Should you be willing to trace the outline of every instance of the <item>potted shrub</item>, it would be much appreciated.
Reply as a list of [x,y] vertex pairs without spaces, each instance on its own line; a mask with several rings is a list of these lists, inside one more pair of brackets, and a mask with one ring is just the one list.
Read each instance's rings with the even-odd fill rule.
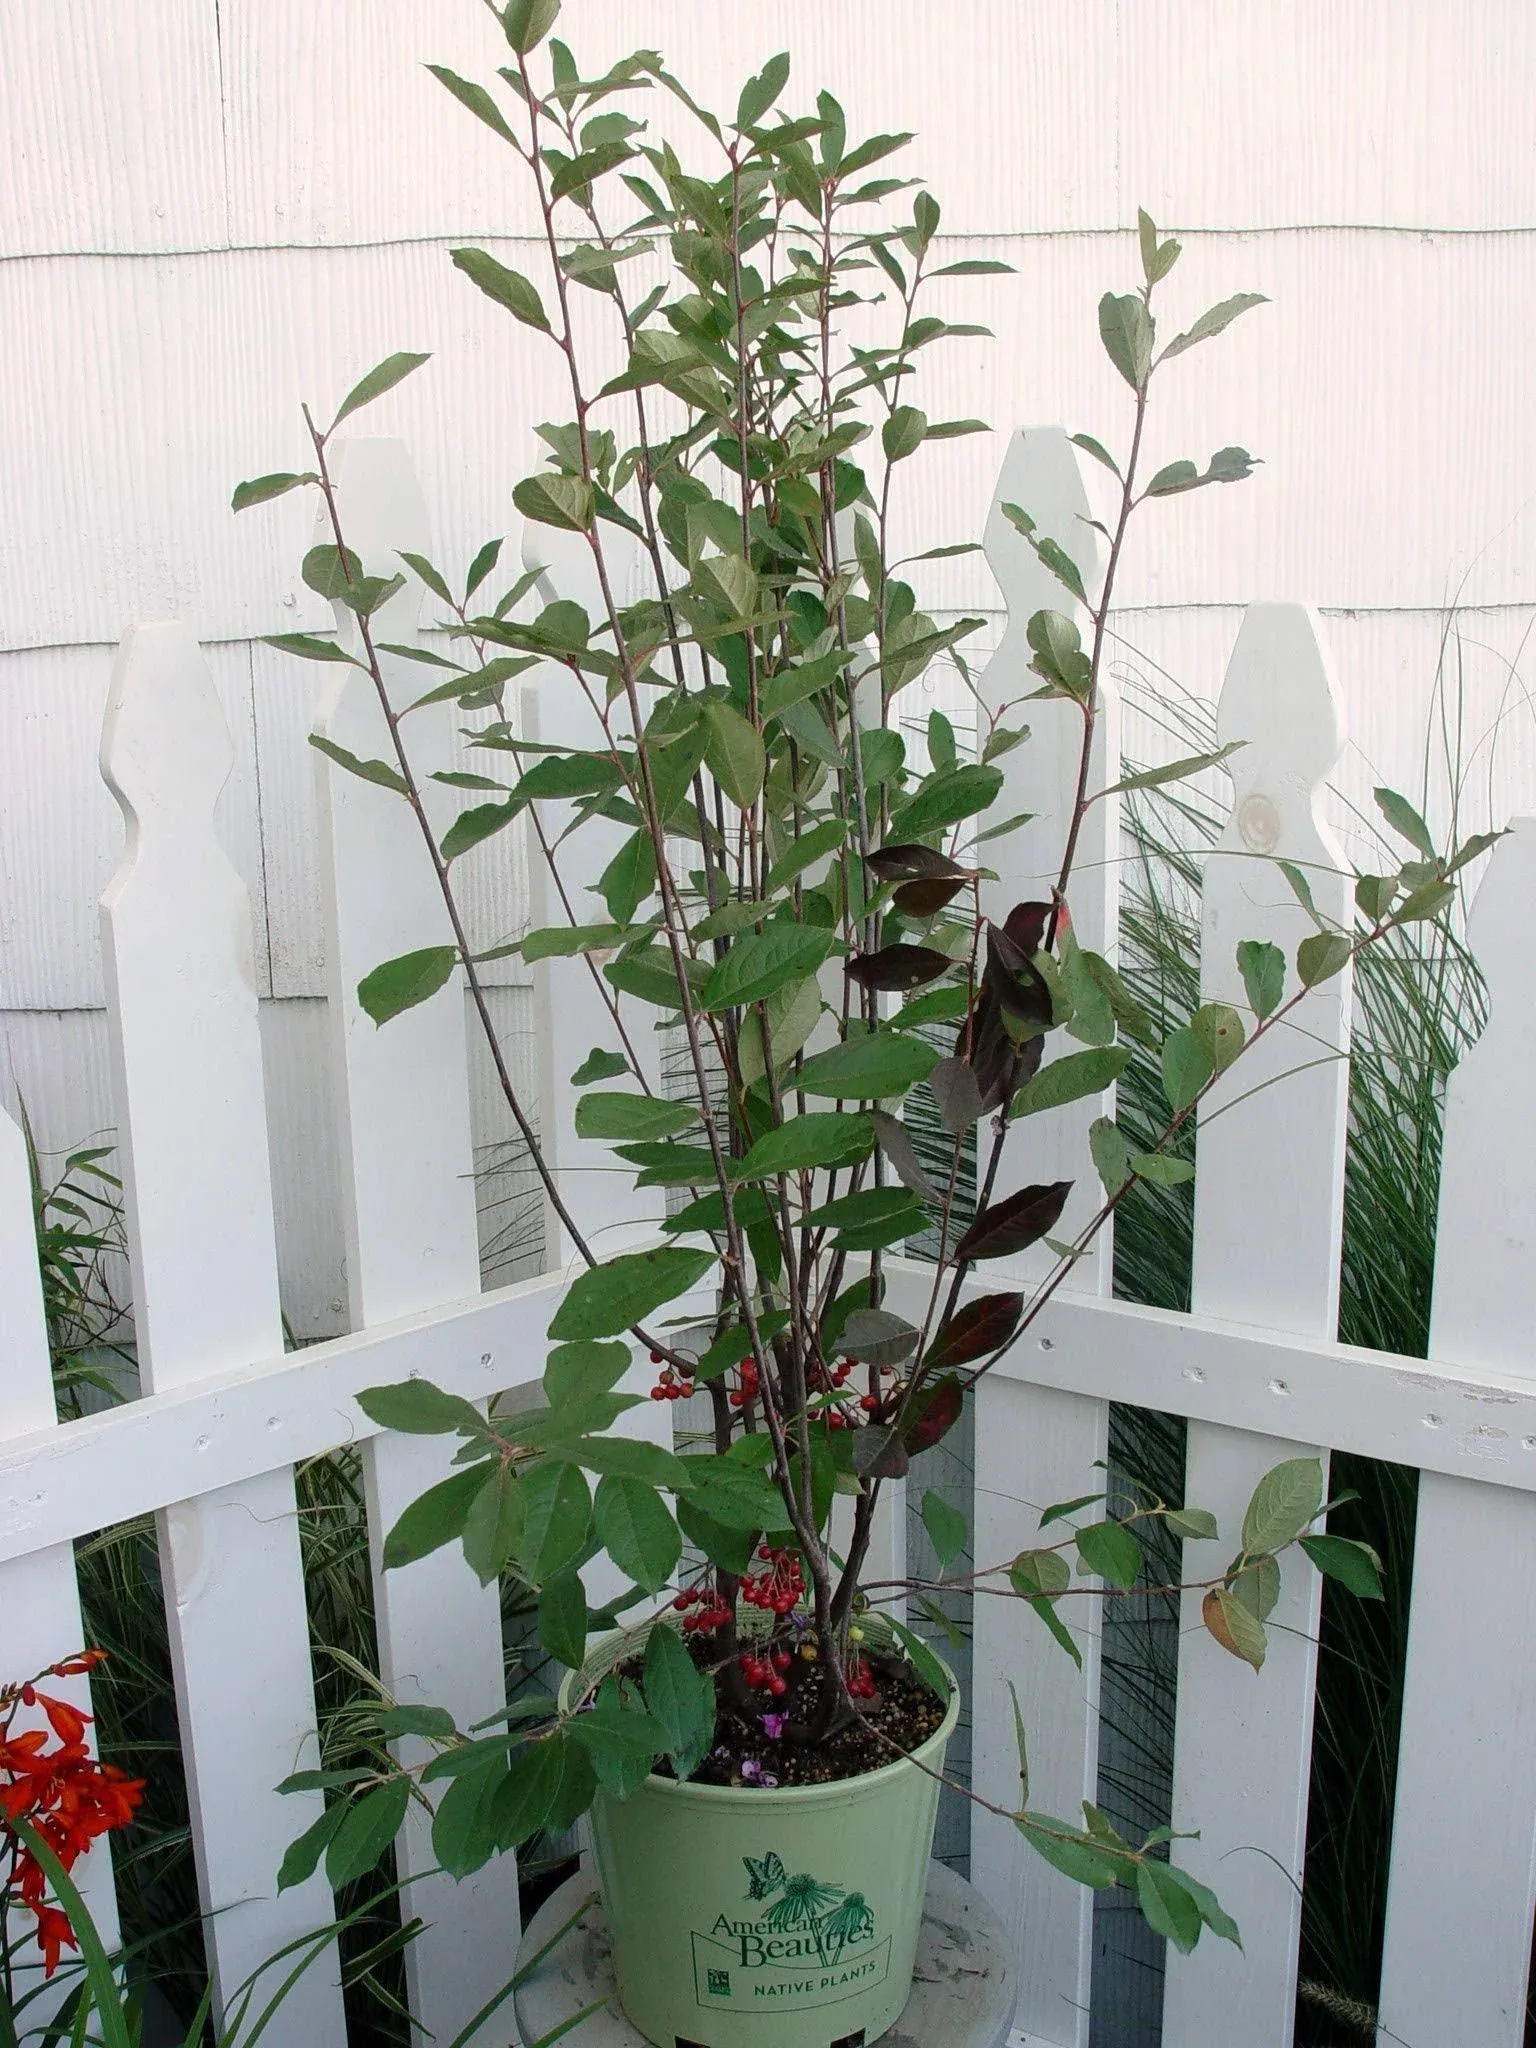
[[[1154,376],[1259,302],[1241,293],[1161,342],[1152,304],[1180,249],[1141,215],[1142,283],[1100,303],[1100,337],[1131,396],[1126,456],[1078,438],[1115,475],[1118,513],[1100,588],[1016,506],[1008,514],[1093,623],[1088,645],[1063,612],[1030,622],[1039,696],[1081,711],[1083,772],[1049,897],[986,914],[988,844],[1022,821],[993,819],[1003,753],[1029,741],[1023,724],[983,719],[972,759],[938,719],[922,766],[901,732],[902,694],[942,654],[961,668],[977,621],[930,618],[891,553],[892,500],[921,445],[980,425],[928,419],[912,395],[927,350],[970,333],[920,310],[931,277],[1007,266],[937,260],[938,204],[889,168],[907,137],[853,138],[829,93],[802,116],[781,109],[790,63],[775,57],[717,118],[646,50],[590,80],[551,31],[559,0],[516,0],[498,13],[510,52],[497,92],[435,67],[438,80],[518,158],[537,195],[549,274],[538,285],[476,248],[452,252],[466,278],[559,353],[570,381],[571,417],[539,428],[547,460],[512,491],[524,520],[579,537],[603,597],[598,615],[497,576],[498,545],[481,550],[462,589],[427,560],[365,564],[349,549],[327,454],[333,428],[424,360],[390,357],[310,437],[306,468],[240,486],[236,510],[304,485],[322,494],[332,536],[305,559],[305,580],[355,619],[346,641],[282,638],[296,654],[357,661],[377,683],[394,750],[388,763],[332,760],[398,789],[437,873],[459,942],[380,964],[358,993],[379,1024],[481,964],[462,936],[452,862],[553,798],[625,832],[600,881],[601,921],[565,896],[567,921],[522,940],[524,958],[584,955],[614,1029],[579,1069],[578,1133],[615,1143],[658,1215],[658,1245],[608,1258],[585,1242],[499,1062],[512,1111],[584,1264],[552,1319],[542,1410],[490,1415],[421,1381],[367,1393],[361,1405],[387,1427],[461,1435],[460,1471],[414,1504],[385,1545],[395,1567],[455,1540],[485,1581],[513,1571],[538,1593],[544,1647],[570,1670],[557,1700],[523,1701],[492,1735],[410,1720],[437,1748],[410,1788],[434,1806],[437,1854],[457,1874],[589,1810],[625,2007],[649,2039],[782,2048],[880,2036],[905,2003],[955,1687],[934,1651],[860,1587],[882,1489],[955,1426],[969,1391],[1026,1328],[1133,1184],[1188,1171],[1167,1149],[1215,1079],[1363,944],[1445,908],[1477,841],[1437,857],[1403,798],[1385,808],[1419,853],[1394,876],[1363,878],[1355,932],[1319,927],[1293,963],[1263,943],[1238,949],[1250,1010],[1203,1006],[1160,1048],[1170,1096],[1163,1138],[1139,1154],[1102,1118],[1084,1167],[1104,1184],[1095,1220],[1070,1242],[1053,1242],[1068,1183],[991,1196],[1013,1122],[1027,1109],[1101,1093],[1149,1025],[1108,961],[1078,946],[1069,909],[1115,576],[1138,503],[1247,476],[1243,449],[1142,477],[1142,431]],[[441,842],[427,820],[403,708],[391,702],[369,620],[409,572],[457,616],[456,659],[426,653],[422,696],[492,712],[476,794]],[[1298,1459],[1264,1479],[1229,1569],[1204,1598],[1211,1634],[1257,1667],[1281,1552],[1295,1545],[1362,1594],[1379,1590],[1370,1551],[1320,1533],[1321,1465]],[[1126,1842],[1090,1807],[1081,1828],[1027,1808],[1010,1818],[1070,1878],[1132,1886],[1154,1926],[1181,1945],[1238,1932],[1213,1895],[1170,1860],[1167,1839]],[[1152,1499],[1117,1517],[1099,1499],[1058,1516],[1002,1575],[1057,1637],[1073,1560],[1121,1590],[1135,1584],[1147,1525],[1211,1536],[1211,1517]],[[654,1366],[653,1399],[708,1402],[707,1444],[684,1456],[613,1433],[637,1344]],[[591,718],[584,746],[535,747],[509,715],[507,685],[533,662],[560,664]],[[883,1307],[882,1254],[928,1229],[940,1247],[920,1328]],[[1055,1264],[1035,1292],[961,1293],[972,1267],[1045,1241]],[[928,1087],[950,1136],[948,1172],[931,1181],[903,1130],[902,1102]],[[348,1802],[399,1798],[396,1787],[353,1781],[284,1865],[289,1880],[315,1867]],[[575,303],[584,292],[606,302],[619,345],[615,375],[586,363]],[[632,1048],[655,1021],[676,1032],[683,1083],[661,1092]],[[595,1613],[579,1573],[602,1552],[631,1591]],[[979,1204],[963,1225],[955,1202],[966,1145],[980,1126]],[[650,586],[639,596],[610,571],[615,536],[637,544]],[[640,117],[660,104],[687,130],[675,147]],[[939,1508],[934,1537],[955,1556],[965,1528]]]

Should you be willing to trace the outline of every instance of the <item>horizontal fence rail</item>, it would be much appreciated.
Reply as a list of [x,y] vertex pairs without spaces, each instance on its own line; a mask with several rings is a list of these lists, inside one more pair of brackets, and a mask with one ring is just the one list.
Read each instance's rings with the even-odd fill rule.
[[[378,1541],[400,1507],[444,1470],[441,1442],[383,1435],[356,1405],[360,1389],[418,1374],[476,1402],[538,1382],[549,1319],[573,1268],[557,1227],[538,1278],[479,1292],[462,1004],[453,985],[380,1033],[357,1007],[356,982],[377,961],[446,936],[430,863],[388,795],[315,765],[351,1333],[295,1354],[282,1348],[249,904],[212,831],[231,746],[205,659],[181,627],[133,631],[119,655],[102,756],[129,830],[103,915],[142,1382],[139,1398],[62,1425],[54,1420],[25,1148],[14,1125],[0,1127],[0,1643],[29,1666],[79,1646],[71,1543],[138,1517],[158,1517],[202,1901],[220,2001],[268,1954],[333,1917],[324,1875],[276,1895],[279,1850],[312,1816],[273,1787],[314,1752],[315,1720],[293,1476],[297,1463],[349,1447],[364,1466],[383,1680],[402,1697],[447,1703],[465,1723],[504,1701],[500,1603],[449,1550],[403,1573],[378,1570]],[[1108,1237],[978,1389],[975,1555],[991,1564],[1031,1543],[1039,1504],[1098,1490],[1111,1402],[1187,1418],[1189,1493],[1231,1532],[1256,1475],[1282,1456],[1343,1451],[1414,1466],[1423,1475],[1381,2007],[1382,2039],[1415,2048],[1518,2048],[1536,1888],[1536,1595],[1536,1082],[1528,1051],[1536,820],[1494,850],[1473,917],[1493,1021],[1451,1085],[1430,1362],[1336,1343],[1350,995],[1346,976],[1324,986],[1199,1134],[1193,1314],[1175,1314],[1112,1300]],[[1173,1794],[1175,1822],[1203,1828],[1187,1856],[1243,1921],[1243,1952],[1208,1943],[1166,1973],[1164,2048],[1291,2048],[1319,1606],[1315,1577],[1288,1571],[1270,1665],[1256,1678],[1182,1616]],[[1206,866],[1202,993],[1233,1000],[1238,939],[1294,946],[1310,927],[1274,859],[1306,865],[1320,911],[1347,923],[1349,888],[1317,807],[1343,736],[1315,619],[1298,605],[1249,610],[1220,700],[1221,738],[1238,740],[1231,821]],[[1010,1679],[1031,1731],[1032,1803],[1070,1818],[1097,1787],[1098,1644],[1088,1627],[1081,1673],[1053,1649],[1023,1603],[989,1598],[975,1611],[974,1786],[1005,1809],[1018,1797]],[[1040,2048],[1088,2048],[1094,1987],[1092,1898],[1030,1855],[1008,1822],[977,1817],[972,1872],[1014,1929],[1026,2036]],[[429,1839],[408,1832],[399,1851],[405,1910],[427,1924],[407,1953],[412,2015],[439,2040],[453,2039],[505,1979],[518,1937],[516,1863],[505,1857],[459,1888],[433,1874]],[[605,1149],[571,1138],[569,1066],[613,1027],[580,962],[548,962],[536,978],[545,1138],[572,1215],[608,1249],[647,1241]],[[1031,743],[1006,757],[1004,807],[1040,821],[1007,841],[992,909],[1050,892],[1056,820],[1072,794],[1071,705],[1042,703]],[[400,444],[354,441],[339,468],[351,533],[366,555],[425,545],[421,492]],[[1085,487],[1066,437],[1052,428],[1016,434],[997,490],[1082,555]],[[993,707],[1028,693],[1027,617],[1065,598],[996,511],[986,541],[1010,624],[980,686]],[[1112,798],[1093,809],[1073,911],[1084,944],[1114,950],[1118,825]],[[345,2025],[335,1962],[315,1970],[268,2035],[278,2048],[344,2048]],[[1029,1177],[1074,1179],[1089,1214],[1086,1131],[1103,1098],[1033,1120]],[[315,707],[316,728],[364,758],[382,752],[380,708],[349,669]],[[540,533],[525,554],[545,597],[579,593],[582,557]],[[571,706],[533,678],[519,715],[546,740],[566,738]],[[80,1870],[105,1933],[114,1932],[110,1856],[100,1845]],[[922,1308],[932,1269],[889,1259],[889,1305]],[[409,646],[420,619],[402,591],[383,637]],[[574,895],[603,864],[597,840],[575,842]],[[665,1404],[645,1403],[624,1424],[666,1441]],[[1113,702],[1105,703],[1102,782],[1119,772]],[[448,710],[423,742],[451,761]]]

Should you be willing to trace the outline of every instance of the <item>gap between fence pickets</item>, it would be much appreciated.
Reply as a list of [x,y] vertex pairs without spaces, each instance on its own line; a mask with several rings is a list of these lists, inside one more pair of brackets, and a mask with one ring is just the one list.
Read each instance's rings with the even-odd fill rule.
[[[358,1389],[419,1374],[474,1400],[537,1382],[542,1369],[547,1323],[568,1276],[547,1274],[451,1306],[367,1330],[69,1423],[0,1440],[0,1561],[26,1554],[377,1434],[353,1401]],[[996,1369],[1008,1377],[1403,1463],[1524,1491],[1536,1491],[1536,1384],[1497,1374],[1062,1292]],[[891,1307],[922,1305],[933,1269],[915,1260],[887,1261]]]

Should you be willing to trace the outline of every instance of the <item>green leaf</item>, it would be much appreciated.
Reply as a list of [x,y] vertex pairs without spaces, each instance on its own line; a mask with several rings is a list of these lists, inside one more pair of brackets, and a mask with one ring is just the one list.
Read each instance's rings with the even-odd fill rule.
[[1261,1623],[1268,1619],[1278,1602],[1281,1589],[1281,1576],[1278,1562],[1272,1555],[1262,1554],[1252,1559],[1230,1579],[1229,1588],[1233,1596]]
[[605,869],[597,885],[611,917],[621,926],[627,927],[656,888],[658,871],[654,847],[648,828],[642,826],[627,839]]
[[[622,943],[625,935],[622,926],[600,925],[541,928],[525,935],[520,948],[525,962],[531,965],[550,957],[569,957],[593,950],[607,950]],[[627,1063],[618,1070],[627,1071]]]
[[527,1504],[520,1478],[509,1468],[500,1467],[476,1497],[465,1520],[461,1539],[465,1560],[485,1587],[499,1580],[521,1548],[526,1524]]
[[527,1513],[517,1556],[526,1578],[537,1586],[577,1561],[585,1548],[592,1519],[591,1493],[583,1473],[571,1462],[552,1457],[527,1471],[522,1482]]
[[1202,1603],[1202,1617],[1207,1631],[1229,1653],[1250,1664],[1255,1671],[1261,1670],[1267,1651],[1267,1639],[1263,1625],[1245,1604],[1224,1587],[1216,1587],[1207,1592]]
[[914,406],[901,405],[896,407],[884,423],[882,429],[882,447],[888,462],[894,464],[916,452],[927,435],[928,422],[926,414]]
[[1245,1041],[1244,1027],[1239,1013],[1229,1005],[1215,1002],[1201,1005],[1192,1018],[1190,1028],[1217,1074],[1224,1072],[1241,1054]]
[[350,1803],[326,1850],[326,1875],[332,1889],[339,1889],[370,1871],[393,1841],[406,1815],[410,1794],[410,1781],[402,1773]]
[[667,1582],[681,1555],[681,1536],[675,1520],[656,1488],[640,1479],[610,1473],[599,1481],[594,1510],[597,1535],[615,1565],[646,1592],[656,1592]]
[[912,1087],[929,1077],[938,1061],[937,1049],[920,1039],[886,1029],[855,1037],[805,1061],[795,1077],[795,1086],[806,1094],[850,1100],[877,1100],[905,1094]]
[[231,509],[236,513],[276,498],[304,484],[320,481],[315,472],[300,473],[276,473],[239,483],[236,487],[231,500]]
[[1260,1020],[1268,1017],[1278,1008],[1283,996],[1287,962],[1283,950],[1270,942],[1242,941],[1237,945],[1236,958],[1251,1008]]
[[1074,621],[1047,607],[1031,615],[1026,628],[1026,638],[1036,657],[1030,667],[1079,701],[1086,701],[1092,678],[1091,659],[1082,651],[1080,634]]
[[1267,301],[1266,295],[1249,292],[1237,294],[1209,309],[1189,329],[1175,337],[1162,352],[1159,361],[1168,361],[1199,343],[1220,333],[1243,313]]
[[561,1445],[560,1449],[585,1469],[599,1474],[638,1478],[651,1485],[678,1490],[690,1488],[693,1481],[687,1462],[655,1442],[607,1434],[582,1434]]
[[1185,757],[1163,765],[1134,773],[1109,786],[1104,795],[1148,788],[1181,781],[1221,763],[1246,743],[1237,740],[1211,752]]
[[546,1579],[540,1591],[538,1615],[540,1639],[544,1648],[561,1663],[572,1669],[578,1669],[584,1660],[587,1631],[587,1605],[581,1580],[575,1570],[567,1568]]
[[1115,1195],[1130,1177],[1130,1165],[1126,1141],[1115,1123],[1107,1117],[1100,1117],[1091,1125],[1089,1136],[1090,1153],[1106,1193]]
[[770,870],[764,882],[765,893],[769,895],[786,886],[807,868],[840,848],[846,840],[848,828],[844,820],[832,819],[812,828],[795,839],[785,853]]
[[385,1428],[405,1433],[429,1435],[460,1432],[484,1437],[488,1427],[479,1412],[467,1399],[444,1392],[425,1379],[413,1378],[404,1382],[363,1389],[354,1397],[367,1416]]
[[478,1494],[494,1476],[483,1463],[456,1473],[428,1489],[404,1510],[384,1540],[382,1558],[384,1570],[397,1569],[422,1558],[462,1536],[468,1514]]
[[867,1115],[833,1112],[806,1112],[767,1132],[750,1147],[744,1158],[732,1167],[733,1175],[742,1180],[758,1179],[780,1174],[849,1164],[868,1155],[874,1144],[874,1130]]
[[1184,1890],[1195,1903],[1202,1919],[1213,1933],[1242,1948],[1241,1936],[1237,1924],[1221,1905],[1215,1894],[1185,1871],[1171,1865],[1172,1872]]
[[1166,1188],[1182,1184],[1194,1178],[1195,1168],[1190,1160],[1167,1154],[1152,1152],[1139,1152],[1131,1155],[1130,1166],[1136,1177],[1153,1185]]
[[1218,1540],[1219,1529],[1215,1516],[1207,1510],[1187,1507],[1168,1511],[1163,1518],[1168,1529],[1182,1540]]
[[1103,345],[1113,364],[1131,387],[1139,391],[1144,385],[1151,366],[1154,334],[1152,320],[1140,296],[1105,294],[1099,304],[1099,328]]
[[1335,976],[1348,964],[1352,953],[1351,941],[1345,934],[1333,932],[1319,932],[1302,941],[1297,950],[1297,970],[1299,979],[1305,987],[1313,987]]
[[357,991],[359,1006],[378,1026],[435,995],[449,980],[459,959],[455,946],[438,946],[422,949],[381,964],[359,983]]
[[1060,1554],[1048,1548],[1022,1552],[1009,1567],[1009,1578],[1014,1591],[1026,1601],[1078,1667],[1082,1667],[1081,1653],[1071,1634],[1056,1612],[1055,1601],[1071,1584],[1070,1569]]
[[513,491],[513,502],[526,519],[563,530],[587,531],[594,521],[595,504],[592,486],[581,478],[564,476],[551,472],[542,472],[518,482]]
[[723,699],[710,699],[703,710],[708,731],[705,760],[721,789],[740,810],[750,809],[761,792],[765,769],[765,753],[761,736],[754,726]]
[[1326,1534],[1301,1536],[1299,1545],[1320,1571],[1338,1581],[1358,1597],[1379,1599],[1383,1597],[1382,1570],[1380,1556],[1366,1543]]
[[683,1293],[704,1277],[716,1263],[712,1252],[664,1246],[640,1253],[617,1256],[577,1276],[548,1327],[551,1337],[564,1340],[618,1336],[662,1304]]
[[1075,1532],[1079,1555],[1086,1569],[1128,1592],[1134,1587],[1141,1572],[1143,1561],[1141,1546],[1131,1529],[1119,1521],[1108,1519],[1081,1527]]
[[1178,1113],[1188,1107],[1212,1078],[1215,1070],[1207,1051],[1191,1029],[1178,1026],[1168,1037],[1163,1048],[1161,1069],[1164,1091],[1173,1110]]
[[1321,1459],[1310,1457],[1284,1461],[1262,1476],[1245,1511],[1240,1541],[1247,1554],[1278,1551],[1306,1530],[1322,1508],[1325,1481]]
[[363,377],[347,395],[327,431],[327,438],[347,418],[396,386],[430,358],[424,353],[398,352],[385,359]]
[[623,1056],[598,1048],[593,1048],[581,1065],[570,1077],[571,1084],[580,1088],[601,1080],[614,1078],[629,1073],[629,1063]]
[[[364,666],[334,642],[312,635],[295,633],[264,636],[264,644],[300,658],[319,661],[345,663],[358,667]],[[346,750],[332,748],[328,741],[321,749],[335,759],[340,759]],[[311,735],[311,744],[315,744],[317,736]],[[357,757],[348,757],[348,761]]]
[[968,764],[954,770],[927,777],[916,793],[893,813],[886,839],[894,842],[927,837],[989,808],[1003,787],[1003,771],[990,765]]
[[279,1893],[308,1879],[316,1869],[330,1841],[350,1813],[350,1801],[336,1801],[326,1807],[318,1820],[286,1848],[279,1868],[276,1888]]
[[690,1104],[627,1092],[593,1090],[578,1101],[574,1116],[576,1135],[589,1139],[626,1140],[658,1139],[676,1135],[699,1121],[699,1110]]
[[454,97],[502,139],[509,143],[515,143],[515,137],[491,94],[478,83],[464,79],[446,67],[429,63],[426,68]]
[[683,1496],[676,1501],[676,1517],[686,1538],[710,1563],[741,1576],[751,1569],[756,1543],[756,1528],[725,1523],[705,1514],[693,1496]]
[[761,72],[749,78],[740,93],[734,125],[740,130],[757,127],[782,92],[790,74],[791,62],[788,53],[779,53],[767,61]]
[[928,1644],[912,1630],[894,1617],[889,1617],[889,1625],[901,1644],[914,1671],[939,1700],[947,1703],[952,1690],[952,1683],[943,1665]]
[[793,922],[776,922],[757,933],[747,933],[737,940],[709,976],[701,995],[702,1006],[713,1013],[766,999],[780,989],[814,974],[831,952],[835,935],[829,930]]
[[380,760],[361,758],[322,735],[311,733],[308,744],[359,778],[401,794],[407,793],[407,784],[398,769]]
[[1016,1119],[1038,1113],[1102,1092],[1117,1080],[1131,1058],[1130,1048],[1120,1046],[1094,1048],[1065,1057],[1039,1069],[1014,1097],[1011,1114]]
[[439,1801],[432,1828],[433,1852],[444,1869],[459,1879],[482,1867],[496,1853],[497,1845],[492,1816],[494,1797],[507,1776],[504,1746],[499,1744],[496,1752],[488,1753],[477,1767],[455,1775]]
[[445,861],[450,864],[472,848],[505,828],[515,818],[522,807],[518,801],[512,800],[472,806],[461,813],[443,837],[440,850]]
[[963,1553],[969,1539],[969,1527],[966,1517],[943,1496],[931,1490],[925,1492],[922,1503],[922,1519],[940,1565],[943,1570]]
[[651,1628],[645,1648],[643,1687],[647,1708],[662,1733],[663,1744],[679,1780],[689,1778],[712,1746],[716,1717],[714,1684],[694,1664],[677,1631],[662,1621]]
[[1086,1834],[1051,1816],[1038,1813],[1015,1815],[1015,1824],[1027,1842],[1051,1865],[1075,1882],[1100,1890],[1112,1887],[1128,1874],[1127,1860],[1100,1847]]
[[625,1343],[585,1341],[560,1346],[551,1351],[546,1361],[543,1377],[544,1392],[552,1408],[583,1402],[612,1389],[629,1368],[630,1350]]
[[489,1819],[498,1849],[504,1852],[521,1846],[538,1832],[547,1822],[562,1780],[564,1764],[562,1745],[570,1739],[563,1732],[529,1743],[516,1758],[493,1795]]
[[527,55],[547,36],[560,12],[561,0],[507,0],[501,16],[506,37],[512,49],[520,55]]
[[1398,908],[1392,920],[1394,926],[1437,917],[1455,900],[1455,888],[1451,883],[1438,881],[1425,884],[1413,890]]
[[1070,437],[1072,444],[1081,448],[1111,472],[1117,479],[1121,477],[1121,472],[1118,464],[1106,448],[1094,437],[1085,433],[1079,433]]
[[1137,1896],[1143,1915],[1154,1932],[1172,1941],[1181,1952],[1189,1953],[1197,1943],[1202,1925],[1202,1916],[1195,1902],[1170,1866],[1156,1858],[1145,1858],[1136,1865]]
[[485,251],[464,246],[450,251],[453,264],[494,301],[507,309],[522,323],[545,332],[549,332],[549,323],[538,291],[526,277],[504,266]]
[[1048,537],[1044,537],[1034,544],[1039,561],[1082,603],[1087,604],[1087,597],[1080,571],[1075,562],[1057,542]]

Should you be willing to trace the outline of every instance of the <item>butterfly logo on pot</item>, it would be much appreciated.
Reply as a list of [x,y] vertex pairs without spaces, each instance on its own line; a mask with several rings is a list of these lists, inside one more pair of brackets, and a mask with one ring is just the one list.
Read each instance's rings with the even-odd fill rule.
[[748,1856],[743,1858],[749,1877],[749,1899],[756,1901],[765,1899],[784,1884],[787,1874],[784,1864],[776,1852],[770,1851],[761,1861]]

